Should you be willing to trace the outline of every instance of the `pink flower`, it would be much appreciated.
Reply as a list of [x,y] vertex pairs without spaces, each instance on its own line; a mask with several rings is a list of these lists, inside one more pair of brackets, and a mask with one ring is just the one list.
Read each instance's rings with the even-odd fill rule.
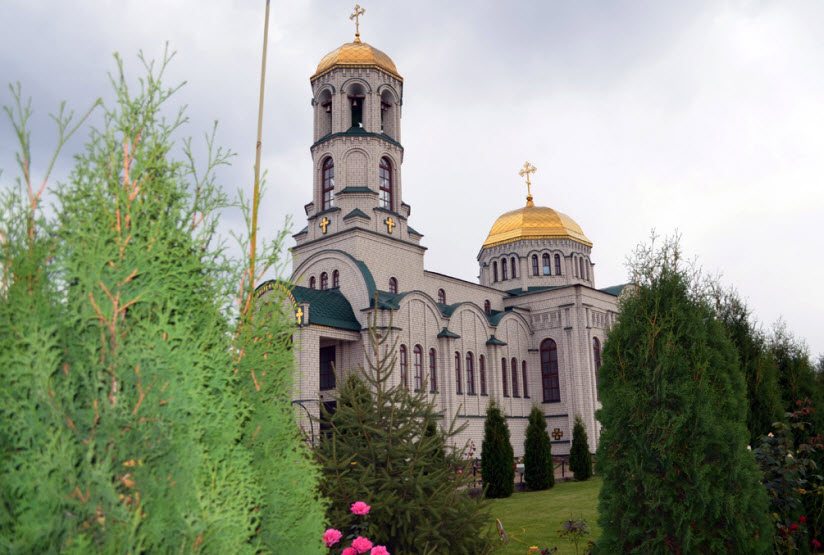
[[390,555],[388,551],[386,550],[385,546],[377,546],[371,549],[370,555]]
[[327,529],[323,536],[323,540],[328,548],[335,544],[339,542],[342,536],[341,532],[335,529]]
[[357,501],[351,505],[351,512],[357,515],[365,515],[369,513],[371,508],[372,507],[361,501]]
[[355,549],[351,547],[347,547],[342,551],[341,555],[357,555],[357,551]]
[[359,535],[352,543],[352,547],[360,554],[368,552],[373,546],[372,542],[365,538]]

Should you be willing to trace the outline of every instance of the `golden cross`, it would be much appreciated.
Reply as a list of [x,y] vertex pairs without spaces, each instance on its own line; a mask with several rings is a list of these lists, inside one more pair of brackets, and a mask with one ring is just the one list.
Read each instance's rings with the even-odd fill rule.
[[386,225],[390,234],[392,233],[393,227],[397,225],[392,219],[391,215],[384,222]]
[[302,307],[299,307],[297,312],[296,313],[297,322],[298,324],[302,324],[303,316],[304,314],[302,310]]
[[326,235],[327,230],[327,226],[331,223],[330,222],[325,216],[322,221],[319,224],[322,229],[322,233]]
[[528,200],[531,200],[532,196],[531,195],[531,187],[530,174],[536,172],[537,168],[533,166],[527,161],[524,165],[523,169],[520,170],[519,173],[520,176],[526,176],[526,183],[528,187]]
[[359,36],[360,38],[359,31],[359,17],[365,13],[365,9],[361,8],[357,3],[354,9],[354,13],[350,15],[350,20],[354,19],[356,23],[356,33],[355,37],[356,37],[354,42],[358,43],[361,42]]
[[557,441],[561,439],[563,437],[563,433],[559,428],[555,428],[553,432],[552,433],[553,438]]

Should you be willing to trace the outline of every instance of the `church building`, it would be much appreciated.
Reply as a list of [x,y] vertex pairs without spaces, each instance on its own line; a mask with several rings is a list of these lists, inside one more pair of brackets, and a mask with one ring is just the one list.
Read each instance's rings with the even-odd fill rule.
[[[425,390],[447,418],[469,423],[459,441],[471,440],[480,451],[486,408],[492,398],[505,410],[516,457],[522,455],[528,414],[534,404],[543,409],[556,456],[569,453],[574,417],[580,414],[587,428],[592,453],[599,437],[597,379],[602,346],[609,327],[615,320],[620,286],[596,289],[592,252],[593,244],[573,219],[549,207],[536,205],[529,193],[524,205],[504,213],[494,222],[478,254],[479,275],[477,283],[426,270],[423,234],[411,226],[411,206],[404,202],[403,157],[401,126],[404,80],[390,56],[364,42],[357,32],[354,40],[323,56],[310,79],[314,114],[311,191],[307,186],[306,227],[295,235],[291,298],[298,323],[295,333],[297,367],[293,394],[297,420],[310,433],[309,413],[317,414],[321,402],[333,409],[332,393],[336,386],[334,367],[340,376],[362,365],[369,340],[368,324],[377,310],[378,326],[388,326],[391,312],[391,341],[397,339],[397,367],[391,378],[412,390]],[[258,287],[259,299],[270,293],[277,283],[271,280]],[[527,163],[521,171],[528,185],[534,168]]]

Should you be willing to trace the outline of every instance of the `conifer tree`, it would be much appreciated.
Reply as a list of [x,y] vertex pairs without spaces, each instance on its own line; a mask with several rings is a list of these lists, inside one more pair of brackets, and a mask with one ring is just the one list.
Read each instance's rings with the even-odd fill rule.
[[550,488],[554,486],[554,468],[551,450],[551,444],[549,436],[546,430],[546,417],[543,411],[537,406],[533,406],[530,413],[524,445],[524,482],[529,490],[541,490]]
[[599,517],[602,533],[596,545],[598,552],[764,553],[770,548],[772,532],[767,515],[767,497],[752,452],[747,449],[745,384],[734,349],[697,279],[683,268],[676,240],[667,240],[661,249],[639,247],[633,267],[636,287],[621,300],[619,317],[605,344],[599,386],[602,408],[596,416],[603,425],[595,468],[604,481],[600,496]]
[[750,435],[750,446],[756,447],[758,438],[771,432],[774,423],[784,420],[784,410],[778,382],[776,365],[768,349],[764,336],[755,326],[751,320],[751,313],[742,300],[732,291],[715,293],[718,318],[724,326],[737,352],[745,380],[748,406],[747,417],[747,425]]
[[[436,409],[434,399],[424,386],[419,392],[411,392],[392,379],[396,362],[395,345],[391,343],[390,334],[381,334],[376,326],[377,310],[369,327],[368,365],[347,373],[335,395],[337,406],[331,415],[323,405],[321,420],[332,426],[328,435],[320,439],[314,451],[322,470],[321,492],[331,503],[327,512],[330,526],[344,533],[355,525],[357,517],[349,510],[353,502],[362,501],[370,505],[368,533],[362,534],[375,545],[383,545],[391,554],[418,553],[481,553],[489,548],[489,517],[483,499],[469,497],[468,490],[472,483],[471,462],[463,459],[463,449],[454,447],[453,442],[462,428],[454,428],[454,422],[444,429],[437,425],[443,418]],[[340,544],[348,546],[346,538]]]
[[573,438],[570,453],[570,458],[569,463],[570,469],[574,474],[575,479],[579,481],[584,481],[592,476],[592,463],[588,443],[588,439],[586,429],[580,415],[576,415],[573,430]]
[[[174,160],[174,136],[186,119],[182,112],[167,121],[161,107],[176,89],[162,88],[160,79],[170,56],[157,69],[144,61],[148,73],[136,95],[127,87],[120,59],[114,83],[117,104],[106,108],[102,126],[94,130],[67,183],[56,190],[56,221],[48,221],[34,200],[12,192],[3,203],[3,257],[0,296],[0,354],[2,407],[0,472],[3,476],[0,522],[6,549],[22,552],[173,552],[194,551],[244,553],[289,550],[320,551],[324,507],[316,500],[316,473],[299,438],[287,399],[293,362],[289,350],[290,318],[278,309],[260,311],[267,316],[265,328],[241,317],[247,309],[232,307],[244,266],[234,268],[211,244],[219,211],[227,200],[214,181],[214,168],[228,160],[229,153],[213,147],[214,134],[208,139],[208,161],[196,171],[188,142],[182,149],[189,162]],[[23,189],[28,184],[29,147],[24,117],[14,121],[22,143]],[[276,245],[263,257],[271,260]]]
[[510,433],[503,412],[494,400],[490,400],[486,415],[481,457],[482,476],[484,492],[487,498],[502,498],[509,497],[514,492],[514,452],[510,440]]

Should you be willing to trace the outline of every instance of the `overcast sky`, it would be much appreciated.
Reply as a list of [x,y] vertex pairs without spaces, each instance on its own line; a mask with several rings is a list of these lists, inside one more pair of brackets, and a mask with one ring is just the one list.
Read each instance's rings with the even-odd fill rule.
[[[709,273],[736,287],[766,328],[782,316],[791,332],[806,340],[814,357],[824,352],[824,285],[824,240],[819,221],[824,208],[824,2],[662,2],[458,1],[362,2],[361,38],[391,56],[404,80],[402,133],[405,201],[413,207],[410,224],[423,235],[428,269],[476,282],[478,251],[498,215],[524,205],[525,187],[517,172],[526,160],[538,167],[532,189],[536,204],[549,206],[574,218],[592,242],[598,288],[627,282],[626,257],[654,228],[661,236],[681,232],[683,249]],[[115,68],[112,53],[121,53],[131,78],[141,75],[137,52],[160,59],[166,41],[178,53],[167,74],[167,84],[188,81],[171,105],[187,105],[191,122],[181,135],[199,137],[219,119],[218,142],[238,153],[232,166],[219,174],[227,191],[252,186],[264,1],[138,0],[63,2],[0,0],[0,82],[21,82],[37,113],[33,122],[34,167],[44,166],[55,135],[47,116],[63,100],[80,112],[100,96],[112,102],[107,73]],[[268,171],[269,194],[262,208],[262,232],[271,237],[291,214],[295,233],[305,225],[303,205],[311,200],[312,109],[309,79],[323,55],[354,38],[353,1],[272,1],[263,144],[263,168]],[[0,123],[0,183],[7,187],[14,175],[11,126]],[[68,145],[51,186],[57,187],[86,136],[82,134]],[[238,229],[238,215],[226,213],[222,230]],[[0,103],[8,104],[11,98],[3,88]]]

